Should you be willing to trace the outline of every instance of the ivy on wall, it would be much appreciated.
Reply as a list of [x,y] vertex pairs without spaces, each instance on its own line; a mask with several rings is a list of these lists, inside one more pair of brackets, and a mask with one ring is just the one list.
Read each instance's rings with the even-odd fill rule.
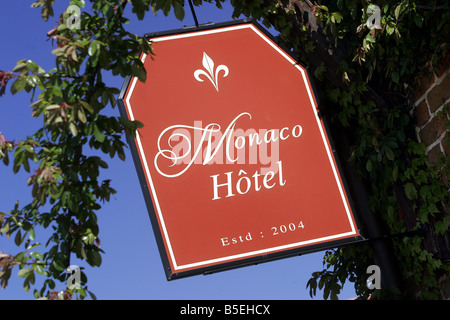
[[[426,237],[440,237],[448,233],[450,222],[447,186],[444,182],[448,174],[449,157],[442,154],[437,164],[429,165],[423,144],[417,142],[412,112],[416,88],[421,85],[420,81],[434,72],[448,52],[448,42],[450,10],[447,1],[417,1],[413,0],[391,1],[344,0],[311,2],[307,1],[269,1],[259,0],[247,1],[231,0],[236,18],[242,14],[263,22],[268,27],[273,27],[280,32],[278,39],[290,50],[313,69],[321,99],[321,108],[334,125],[345,131],[352,144],[349,161],[367,188],[370,210],[385,223],[389,234],[427,228],[427,235],[394,238],[392,242],[406,288],[384,288],[374,291],[368,289],[366,268],[373,263],[373,251],[370,245],[364,244],[339,248],[327,251],[324,257],[324,269],[313,274],[307,285],[311,295],[315,295],[317,288],[323,290],[324,298],[336,298],[346,281],[352,282],[359,297],[363,299],[397,296],[403,298],[440,299],[439,281],[450,272],[448,258],[424,245]],[[327,50],[338,56],[337,67],[333,72],[334,78],[339,79],[338,85],[330,79],[326,63],[312,62],[311,55],[315,53],[320,43],[310,30],[321,32],[325,35]],[[309,7],[316,20],[305,19],[304,7]]]

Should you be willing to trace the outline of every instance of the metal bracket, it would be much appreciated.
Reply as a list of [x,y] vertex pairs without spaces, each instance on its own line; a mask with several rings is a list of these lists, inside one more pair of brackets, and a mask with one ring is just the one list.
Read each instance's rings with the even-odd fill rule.
[[196,27],[199,27],[199,25],[196,14],[194,8],[192,1],[192,0],[187,1],[189,2],[189,4],[194,20]]
[[384,241],[389,239],[398,238],[408,237],[411,238],[415,236],[420,236],[424,237],[426,233],[429,229],[429,225],[425,224],[420,229],[407,231],[405,232],[388,235],[383,235],[381,236],[368,239],[362,239],[364,240],[357,242],[360,243],[373,242]]

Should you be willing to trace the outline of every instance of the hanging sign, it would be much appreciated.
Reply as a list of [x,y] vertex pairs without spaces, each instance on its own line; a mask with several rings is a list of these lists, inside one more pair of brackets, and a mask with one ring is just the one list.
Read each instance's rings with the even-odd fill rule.
[[207,29],[185,30],[154,35],[150,39],[155,54],[141,57],[147,71],[147,79],[144,84],[134,77],[126,80],[119,100],[122,114],[129,119],[141,121],[145,125],[130,143],[168,279],[209,272],[275,259],[320,249],[356,240],[359,233],[350,201],[323,123],[319,115],[313,91],[305,68],[283,50],[254,22],[241,22]]

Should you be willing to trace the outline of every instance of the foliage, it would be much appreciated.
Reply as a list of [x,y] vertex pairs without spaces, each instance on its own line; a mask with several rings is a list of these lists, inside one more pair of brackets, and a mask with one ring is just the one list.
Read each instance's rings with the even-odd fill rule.
[[[317,14],[326,25],[333,26],[330,30],[334,37],[350,39],[351,45],[352,61],[347,61],[343,70],[353,79],[348,92],[331,89],[327,93],[331,101],[343,107],[337,117],[344,126],[354,126],[354,148],[350,160],[369,188],[371,210],[382,218],[391,234],[427,226],[438,236],[448,232],[448,217],[446,213],[448,197],[447,188],[443,181],[448,177],[447,158],[433,166],[428,165],[424,145],[417,143],[413,132],[415,123],[411,118],[411,102],[405,96],[415,97],[414,89],[421,84],[416,81],[432,71],[432,67],[439,66],[439,60],[448,53],[447,35],[449,31],[450,12],[446,1],[377,1],[381,11],[381,29],[366,30],[364,23],[368,18],[365,14],[368,1],[337,1],[319,9]],[[416,293],[422,299],[440,299],[438,279],[449,271],[449,266],[424,246],[423,237],[396,239],[393,244],[404,279],[412,278],[412,282],[421,289],[420,293],[412,292],[402,292],[402,297],[414,298]],[[366,99],[355,88],[365,84],[378,88],[390,103],[381,107]],[[339,251],[335,254],[336,264],[349,261]],[[342,22],[328,18],[334,11],[342,13]],[[332,272],[339,274],[346,272],[341,268]],[[412,216],[415,221],[407,221],[407,215]],[[344,251],[355,251],[355,248],[345,248]],[[409,203],[406,208],[400,201]],[[343,26],[345,20],[351,22]],[[387,296],[382,291],[380,297]],[[344,5],[350,8],[344,11]],[[356,13],[362,11],[361,17]]]
[[[35,283],[36,274],[46,277],[42,288],[33,290],[35,298],[50,299],[60,299],[85,298],[88,293],[95,297],[87,288],[87,276],[81,271],[81,285],[69,288],[65,287],[66,273],[72,255],[87,262],[90,266],[97,267],[102,263],[97,215],[101,202],[108,201],[115,191],[110,184],[110,180],[99,181],[100,171],[108,167],[107,162],[94,153],[98,150],[100,155],[125,159],[123,134],[133,136],[142,123],[101,113],[107,107],[115,107],[119,89],[107,86],[103,81],[105,71],[122,77],[135,76],[145,82],[146,73],[139,58],[140,52],[151,53],[150,44],[144,39],[126,31],[124,27],[128,20],[124,15],[125,6],[130,2],[134,13],[142,20],[150,7],[155,13],[161,9],[167,15],[172,7],[180,20],[184,17],[184,10],[181,1],[117,0],[91,0],[89,9],[84,0],[73,0],[66,3],[83,9],[80,16],[74,16],[69,12],[61,14],[58,24],[46,34],[55,46],[52,53],[55,57],[55,68],[47,71],[29,59],[20,60],[11,72],[0,71],[1,91],[4,95],[6,86],[11,82],[10,90],[13,95],[24,90],[31,94],[32,117],[42,120],[42,127],[32,135],[20,141],[9,141],[0,133],[0,157],[7,166],[13,154],[12,169],[14,173],[22,169],[32,174],[27,183],[32,187],[33,201],[21,208],[17,202],[14,209],[6,213],[0,212],[0,234],[14,240],[17,246],[25,249],[16,254],[0,252],[0,269],[1,287],[5,288],[13,271],[24,280],[24,288],[27,292]],[[33,3],[32,7],[40,8],[42,18],[47,21],[53,14],[53,0],[40,0]],[[41,228],[54,230],[44,245],[37,241],[37,230]],[[57,281],[63,282],[65,290],[57,290]]]

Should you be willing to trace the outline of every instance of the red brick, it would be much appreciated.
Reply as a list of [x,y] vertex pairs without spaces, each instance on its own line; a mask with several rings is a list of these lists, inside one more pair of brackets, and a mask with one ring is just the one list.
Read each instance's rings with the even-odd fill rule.
[[415,107],[414,111],[414,115],[416,119],[418,127],[419,126],[420,127],[424,125],[430,118],[430,113],[429,113],[427,104],[425,99],[424,99]]
[[414,100],[416,101],[420,99],[431,86],[434,83],[435,79],[434,75],[431,71],[429,74],[424,76],[419,80],[418,79],[418,83],[416,87],[416,95]]
[[430,108],[431,113],[433,113],[440,107],[441,107],[444,102],[450,98],[450,73],[448,73],[439,85],[437,85],[433,88],[431,90],[427,95],[428,101]]
[[431,120],[419,133],[422,142],[427,146],[431,145],[446,129],[445,125],[446,117],[442,117],[436,116],[431,119]]
[[436,164],[438,162],[440,153],[441,153],[440,146],[440,145],[438,142],[427,154],[428,162],[432,165]]

